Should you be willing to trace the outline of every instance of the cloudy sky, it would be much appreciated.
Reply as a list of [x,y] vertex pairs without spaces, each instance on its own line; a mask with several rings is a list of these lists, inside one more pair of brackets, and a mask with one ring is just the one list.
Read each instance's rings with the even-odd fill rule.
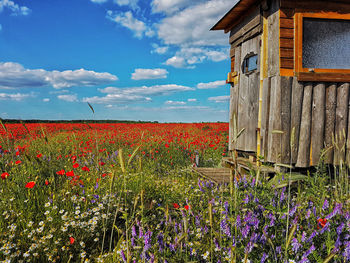
[[[226,74],[230,70],[228,36],[221,31],[208,31],[234,4],[235,0],[93,0],[0,0],[0,118],[36,119],[100,119],[143,120],[167,122],[227,121],[229,86],[225,84]],[[95,108],[95,114],[88,108],[87,101]]]

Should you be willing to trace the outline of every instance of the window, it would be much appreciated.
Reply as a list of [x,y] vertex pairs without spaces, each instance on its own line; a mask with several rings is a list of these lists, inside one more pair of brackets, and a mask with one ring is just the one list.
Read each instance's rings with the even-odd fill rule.
[[304,18],[303,25],[302,64],[303,68],[315,68],[338,69],[350,69],[350,20],[336,20],[312,18]]
[[242,71],[244,74],[248,74],[253,72],[253,71],[257,69],[257,65],[258,61],[257,62],[258,57],[257,54],[251,53],[244,58],[242,65]]
[[335,81],[346,82],[350,81],[350,15],[331,12],[314,13],[296,12],[295,52],[295,71],[300,81]]

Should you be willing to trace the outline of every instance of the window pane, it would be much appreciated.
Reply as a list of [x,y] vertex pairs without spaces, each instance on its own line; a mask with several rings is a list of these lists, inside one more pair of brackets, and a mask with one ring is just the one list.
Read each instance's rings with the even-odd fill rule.
[[250,57],[246,60],[248,60],[247,63],[248,71],[251,71],[257,69],[257,55],[255,55]]
[[340,20],[318,19],[304,18],[303,23],[303,67],[308,68],[342,69],[350,69],[350,20]]

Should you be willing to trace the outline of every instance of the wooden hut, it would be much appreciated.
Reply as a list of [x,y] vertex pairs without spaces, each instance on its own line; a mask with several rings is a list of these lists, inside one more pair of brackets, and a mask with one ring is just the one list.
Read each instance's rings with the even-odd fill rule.
[[[241,153],[262,157],[264,162],[292,164],[296,167],[309,167],[318,164],[324,148],[330,149],[324,154],[326,163],[337,164],[344,162],[350,163],[350,113],[349,109],[350,57],[350,0],[345,0],[259,0],[240,0],[210,30],[223,30],[229,35],[231,68],[226,82],[231,83],[230,108],[230,150],[236,150]],[[233,125],[234,115],[237,119],[238,130],[245,129],[236,142],[233,141]]]

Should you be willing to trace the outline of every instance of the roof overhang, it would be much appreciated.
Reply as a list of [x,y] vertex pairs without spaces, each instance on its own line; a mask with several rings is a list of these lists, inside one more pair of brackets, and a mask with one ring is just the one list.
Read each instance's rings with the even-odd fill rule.
[[242,18],[245,13],[251,9],[251,7],[260,2],[262,1],[260,0],[239,0],[231,9],[231,10],[226,13],[210,30],[225,30],[225,34],[226,33],[231,29],[235,22],[236,22]]

